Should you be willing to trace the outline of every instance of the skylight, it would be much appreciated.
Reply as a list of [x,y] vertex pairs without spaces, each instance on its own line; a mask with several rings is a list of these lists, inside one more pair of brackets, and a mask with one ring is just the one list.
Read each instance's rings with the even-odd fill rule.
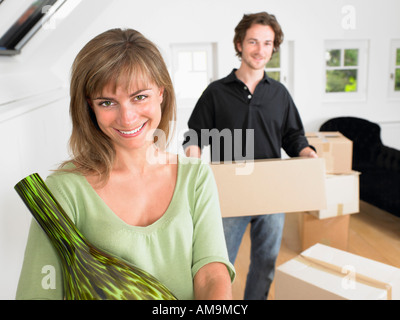
[[[39,29],[45,25],[52,16],[67,0],[38,0],[32,1],[31,5],[27,8],[0,38],[0,55],[14,55],[20,53],[22,48],[33,36]],[[0,0],[0,4],[4,1]]]

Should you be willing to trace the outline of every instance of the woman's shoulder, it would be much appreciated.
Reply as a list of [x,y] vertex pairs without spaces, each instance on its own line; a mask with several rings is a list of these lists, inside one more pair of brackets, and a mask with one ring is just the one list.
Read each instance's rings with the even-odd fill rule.
[[178,156],[179,162],[179,168],[188,173],[190,172],[194,173],[194,172],[198,173],[203,172],[208,172],[210,168],[208,163],[205,161],[201,159],[193,157],[189,157],[181,155]]
[[79,174],[75,173],[74,169],[76,168],[74,164],[71,162],[67,162],[61,166],[57,169],[53,171],[47,176],[46,181],[49,180],[66,181],[70,180],[79,179]]
[[214,182],[214,176],[211,168],[209,163],[201,159],[182,156],[180,159],[179,166],[180,182],[183,179],[185,185],[191,186],[196,188],[201,185],[207,184],[210,188]]
[[74,193],[77,189],[79,189],[86,185],[83,180],[85,177],[81,174],[74,171],[75,165],[71,162],[64,165],[57,170],[52,172],[45,180],[46,185],[51,189],[56,189],[59,191],[64,191],[69,190]]
[[86,178],[82,175],[73,171],[74,167],[73,163],[68,163],[50,174],[45,180],[46,185],[52,194],[74,222],[74,223],[78,223],[79,219],[79,214],[78,210],[79,204],[83,198],[87,197],[88,192],[88,183],[85,182]]

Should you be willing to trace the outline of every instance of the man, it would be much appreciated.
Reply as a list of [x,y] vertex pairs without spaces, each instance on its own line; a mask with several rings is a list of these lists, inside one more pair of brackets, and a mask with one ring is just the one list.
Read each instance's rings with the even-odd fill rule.
[[[189,131],[185,136],[184,146],[186,155],[200,157],[203,145],[211,144],[211,161],[224,161],[254,158],[255,159],[280,158],[282,147],[290,157],[302,156],[309,157],[318,157],[308,144],[298,111],[290,95],[283,85],[269,78],[264,71],[265,66],[279,47],[283,40],[283,32],[274,15],[263,12],[245,15],[235,29],[234,44],[237,55],[241,60],[240,69],[235,69],[226,77],[210,84],[199,99],[188,122]],[[223,218],[223,223],[230,261],[234,263],[243,235],[249,223],[251,224],[250,234],[251,240],[251,260],[245,290],[245,299],[266,299],[274,276],[276,259],[279,252],[284,222],[284,213],[244,217]],[[217,141],[209,133],[212,129],[233,131],[241,130],[242,135],[232,134],[230,138]],[[197,132],[197,139],[193,139],[193,132]],[[248,129],[253,130],[253,135],[248,135]],[[238,144],[241,144],[241,152],[237,151]],[[217,142],[220,149],[215,148]]]

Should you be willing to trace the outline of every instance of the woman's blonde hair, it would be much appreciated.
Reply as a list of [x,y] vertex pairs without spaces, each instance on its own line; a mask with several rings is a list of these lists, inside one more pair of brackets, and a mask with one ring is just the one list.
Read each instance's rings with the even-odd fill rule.
[[101,175],[101,181],[107,181],[115,158],[115,150],[109,137],[102,132],[98,125],[93,111],[88,102],[90,98],[101,93],[105,86],[111,84],[116,88],[121,85],[126,85],[127,90],[134,80],[139,84],[145,84],[152,83],[164,89],[161,107],[162,116],[158,129],[165,133],[167,145],[171,136],[170,123],[175,123],[176,115],[176,104],[174,91],[171,79],[161,53],[154,44],[137,31],[130,29],[111,29],[97,36],[88,42],[77,55],[72,66],[70,88],[70,114],[72,122],[72,132],[69,143],[73,163],[76,165],[73,171],[86,175],[96,173]]

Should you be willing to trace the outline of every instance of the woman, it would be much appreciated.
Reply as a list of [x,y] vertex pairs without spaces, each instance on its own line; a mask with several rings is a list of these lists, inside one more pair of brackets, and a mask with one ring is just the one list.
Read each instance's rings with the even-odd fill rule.
[[[72,159],[63,164],[61,168],[46,179],[46,183],[59,202],[80,230],[93,244],[122,258],[149,272],[170,289],[178,299],[231,299],[231,283],[236,273],[228,259],[223,232],[216,187],[212,173],[208,166],[194,160],[186,161],[183,157],[167,153],[165,149],[170,133],[170,123],[175,120],[175,98],[170,77],[162,57],[155,45],[137,31],[114,29],[105,32],[92,39],[77,55],[72,68],[70,92],[71,97],[70,110],[73,127],[70,142]],[[17,299],[63,299],[61,271],[56,253],[37,224],[32,223],[17,293]],[[55,267],[55,285],[43,285],[43,268],[49,265]]]

